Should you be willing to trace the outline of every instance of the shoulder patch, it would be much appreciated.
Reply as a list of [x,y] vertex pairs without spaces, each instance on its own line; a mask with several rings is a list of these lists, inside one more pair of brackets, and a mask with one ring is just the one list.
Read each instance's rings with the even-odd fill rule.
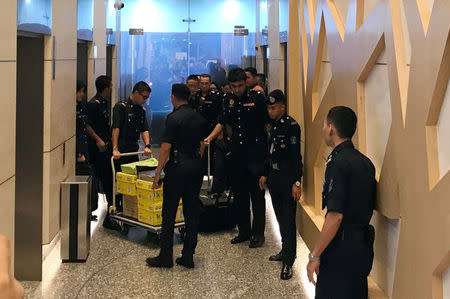
[[291,144],[295,145],[297,143],[297,139],[296,136],[291,136],[290,140]]

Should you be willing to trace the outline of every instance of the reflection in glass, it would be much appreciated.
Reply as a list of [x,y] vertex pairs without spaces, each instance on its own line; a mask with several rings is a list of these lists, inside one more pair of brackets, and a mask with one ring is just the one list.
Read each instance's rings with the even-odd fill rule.
[[52,28],[52,0],[18,0],[17,4],[18,6],[17,18],[18,24],[18,30],[37,33],[50,35]]
[[279,0],[279,23],[280,39],[280,43],[283,43],[288,42],[288,38],[289,20],[289,1],[287,0]]
[[110,45],[115,45],[116,43],[116,12],[117,12],[114,6],[115,1],[113,0],[108,0],[107,7],[106,25],[107,29],[106,28],[107,40],[107,44]]
[[77,33],[78,39],[92,41],[93,39],[93,0],[78,0]]
[[261,34],[260,45],[268,45],[268,18],[269,20],[268,11],[268,0],[258,0],[260,1],[259,6],[260,4],[260,26]]
[[[214,81],[220,86],[226,83],[226,73],[228,69],[237,66],[250,66],[255,64],[255,34],[256,22],[255,18],[256,2],[252,0],[237,1],[233,0],[195,0],[190,1],[186,0],[128,0],[125,9],[121,10],[121,98],[128,97],[134,84],[142,80],[149,83],[152,88],[151,96],[146,106],[148,120],[152,137],[152,143],[158,143],[163,129],[165,116],[173,110],[170,99],[171,85],[175,83],[184,82],[188,75],[193,74],[209,73]],[[248,36],[234,36],[234,25],[244,26],[250,31]],[[144,35],[129,35],[129,28],[144,28]],[[190,30],[188,35],[188,22],[191,18]]]

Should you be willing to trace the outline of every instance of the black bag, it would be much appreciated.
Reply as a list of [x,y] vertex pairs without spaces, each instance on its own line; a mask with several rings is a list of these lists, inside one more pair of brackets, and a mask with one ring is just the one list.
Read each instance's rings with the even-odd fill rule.
[[233,201],[233,196],[231,192],[226,192],[220,197],[213,198],[211,192],[211,179],[210,155],[210,149],[208,145],[207,150],[208,157],[207,178],[203,183],[200,193],[200,199],[202,206],[199,222],[199,232],[214,232],[226,230],[231,230],[235,228],[236,224]]

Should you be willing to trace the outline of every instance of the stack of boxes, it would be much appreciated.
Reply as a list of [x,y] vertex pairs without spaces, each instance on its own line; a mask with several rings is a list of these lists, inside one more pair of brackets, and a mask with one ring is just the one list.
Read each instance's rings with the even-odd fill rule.
[[[141,222],[154,226],[162,226],[162,214],[163,192],[163,188],[156,189],[152,189],[153,182],[151,177],[143,176],[138,180],[136,175],[125,174],[120,172],[116,174],[117,182],[117,192],[126,195],[123,197],[124,215],[129,217],[136,218]],[[181,199],[176,216],[176,222],[179,223],[184,221],[182,201]]]

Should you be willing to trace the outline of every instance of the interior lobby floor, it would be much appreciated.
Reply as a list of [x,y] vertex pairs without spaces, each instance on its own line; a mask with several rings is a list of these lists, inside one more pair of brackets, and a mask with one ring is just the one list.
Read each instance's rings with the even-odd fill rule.
[[[25,289],[25,298],[198,298],[287,298],[308,299],[314,297],[314,286],[309,283],[306,274],[305,268],[309,251],[300,236],[298,236],[298,257],[294,266],[294,277],[288,281],[280,280],[281,263],[268,261],[269,255],[280,252],[281,244],[278,228],[270,202],[270,198],[267,192],[266,242],[263,247],[256,249],[249,249],[248,242],[237,245],[229,244],[236,231],[222,232],[211,234],[200,234],[195,257],[195,269],[189,270],[176,265],[171,269],[150,269],[145,262],[146,257],[157,255],[159,251],[157,243],[143,230],[135,228],[130,230],[127,236],[118,232],[105,230],[101,225],[106,209],[105,200],[99,199],[100,222],[93,222],[90,255],[86,263],[60,263],[60,242],[56,241],[51,245],[44,246],[43,282],[22,282]],[[180,255],[182,247],[177,233],[175,237],[174,258]]]

